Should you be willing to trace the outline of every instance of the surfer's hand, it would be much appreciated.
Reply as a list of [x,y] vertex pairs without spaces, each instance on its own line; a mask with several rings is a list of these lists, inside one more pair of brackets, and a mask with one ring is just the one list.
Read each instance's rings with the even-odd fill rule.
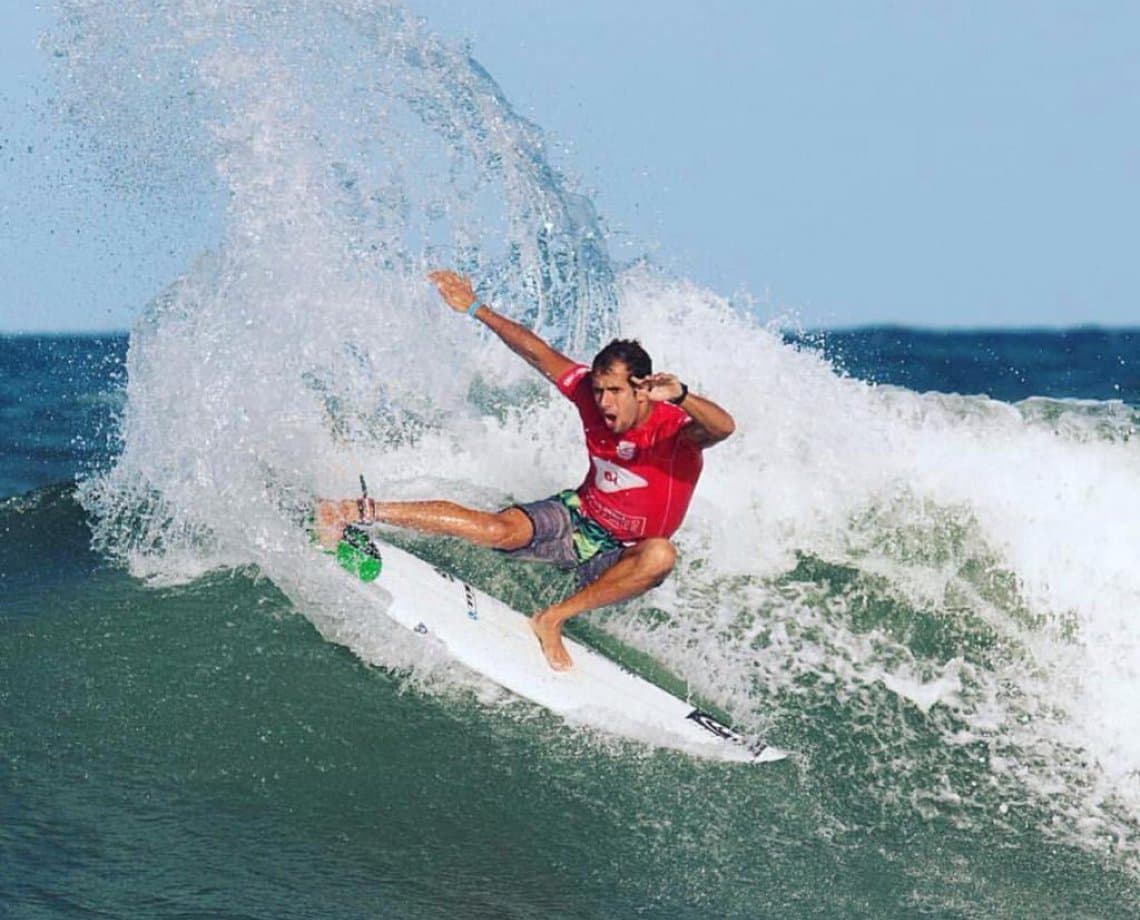
[[448,305],[457,312],[465,312],[477,301],[469,276],[462,276],[452,271],[446,270],[437,270],[429,273],[428,277],[436,286],[440,294]]
[[675,375],[661,372],[641,378],[631,376],[630,380],[636,389],[643,389],[647,391],[648,397],[651,402],[664,402],[674,400],[680,397],[684,391],[682,383]]

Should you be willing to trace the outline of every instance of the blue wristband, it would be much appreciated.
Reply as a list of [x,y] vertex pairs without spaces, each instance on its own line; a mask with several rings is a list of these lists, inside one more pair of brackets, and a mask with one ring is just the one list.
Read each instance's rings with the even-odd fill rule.
[[469,307],[466,312],[470,317],[474,318],[477,310],[481,305],[480,300],[475,300]]

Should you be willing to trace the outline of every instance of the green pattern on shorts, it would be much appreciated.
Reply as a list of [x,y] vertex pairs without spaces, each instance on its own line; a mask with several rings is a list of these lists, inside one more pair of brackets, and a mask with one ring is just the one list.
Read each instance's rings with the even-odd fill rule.
[[555,496],[567,509],[571,517],[572,529],[572,543],[579,563],[584,563],[600,553],[609,550],[623,547],[622,543],[616,539],[599,524],[582,512],[580,497],[575,490],[564,490]]

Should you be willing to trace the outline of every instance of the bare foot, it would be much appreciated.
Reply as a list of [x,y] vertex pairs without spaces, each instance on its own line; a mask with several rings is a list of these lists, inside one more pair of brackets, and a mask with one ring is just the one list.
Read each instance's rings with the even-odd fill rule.
[[320,500],[317,505],[314,524],[314,528],[318,541],[323,548],[330,549],[335,548],[347,522],[342,512],[343,502],[327,500]]
[[573,663],[562,641],[561,634],[561,623],[555,622],[546,622],[547,618],[542,612],[529,618],[529,623],[537,637],[543,653],[552,669],[556,671],[565,671],[573,668]]

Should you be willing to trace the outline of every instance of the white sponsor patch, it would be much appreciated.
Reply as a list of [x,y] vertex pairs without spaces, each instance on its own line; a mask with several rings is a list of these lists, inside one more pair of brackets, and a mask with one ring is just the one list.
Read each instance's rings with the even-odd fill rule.
[[617,444],[616,453],[619,458],[626,461],[630,461],[635,457],[637,449],[635,444],[626,440],[622,440]]
[[611,493],[634,489],[648,487],[648,481],[624,468],[592,455],[592,461],[595,467],[595,485],[602,493]]

